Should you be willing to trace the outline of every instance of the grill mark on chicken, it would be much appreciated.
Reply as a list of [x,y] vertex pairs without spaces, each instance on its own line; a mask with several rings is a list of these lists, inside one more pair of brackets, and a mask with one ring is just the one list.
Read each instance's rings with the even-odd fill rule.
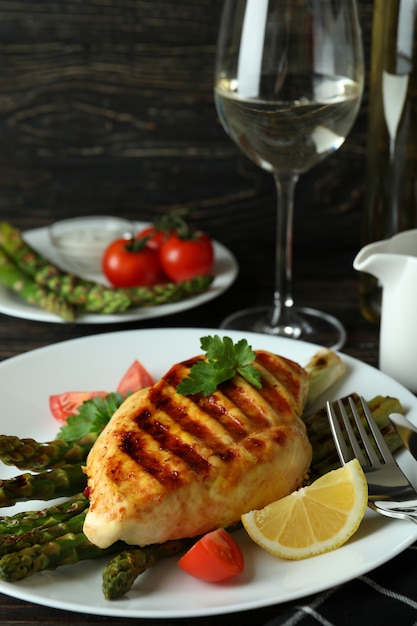
[[[217,393],[205,398],[199,394],[185,397],[177,394],[176,389],[171,387],[164,379],[150,390],[150,402],[166,414],[185,431],[212,449],[212,453],[218,455],[221,459],[229,456],[231,446],[246,437],[253,429],[251,425],[243,423],[244,415],[234,415],[224,407],[221,409],[222,398]],[[196,405],[192,409],[189,405]]]
[[[257,351],[256,363],[267,371],[269,375],[275,377],[282,386],[279,390],[284,393],[286,402],[297,414],[301,408],[296,404],[295,399],[300,397],[301,385],[302,378],[300,375],[301,369],[300,364],[287,360],[284,365],[275,359],[270,353],[262,351]],[[277,386],[273,384],[265,384],[265,380],[261,392],[263,396],[269,400],[274,407],[278,398],[273,392],[277,391]],[[282,410],[286,407],[282,405]]]
[[262,453],[262,451],[266,446],[265,441],[255,436],[250,436],[245,439],[242,444],[247,451],[259,457]]
[[115,484],[121,484],[124,480],[128,479],[122,463],[121,459],[117,459],[119,460],[113,458],[112,462],[109,468],[109,473],[110,473]]
[[263,429],[269,426],[271,422],[271,415],[274,411],[273,407],[268,405],[268,407],[262,406],[259,402],[261,395],[258,390],[248,393],[245,385],[239,379],[239,384],[236,384],[236,379],[221,384],[221,389],[224,395],[241,410],[244,411],[246,416],[250,422],[250,432]]
[[[267,445],[264,439],[263,439],[255,434],[252,436],[248,436],[242,443],[242,444],[246,450],[252,453],[260,458],[262,457],[262,450],[266,449]],[[283,447],[286,445],[288,438],[287,434],[281,429],[277,428],[275,433],[269,438],[274,441],[279,445]]]
[[167,372],[163,378],[167,384],[175,388],[178,386],[184,376],[184,375],[188,374],[188,371],[193,365],[202,360],[204,360],[202,356],[197,356],[177,364],[181,367],[173,367]]
[[289,420],[293,420],[295,412],[293,404],[290,400],[286,390],[278,384],[272,384],[264,378],[262,378],[262,388],[259,392],[263,399],[272,407],[274,407],[275,411],[283,418]]
[[[214,419],[219,412],[212,413],[204,410],[208,402],[201,402],[202,397],[188,397],[189,401],[197,405],[198,413],[194,413],[194,417],[187,412],[186,408],[187,404],[184,398],[177,396],[176,389],[172,389],[162,380],[160,386],[156,385],[150,391],[151,402],[155,404],[159,410],[163,410],[166,415],[187,433],[197,440],[203,443],[210,455],[216,456],[224,462],[231,462],[237,453],[232,444],[237,443],[243,436],[247,436],[247,430],[243,431],[239,426],[238,432],[239,436],[234,436],[230,430],[231,421],[226,421]],[[188,458],[183,457],[179,448],[174,451],[171,445],[171,440],[166,438],[165,443],[167,448],[179,456],[185,463],[189,464]],[[202,419],[201,410],[214,420]],[[220,412],[223,418],[226,412]],[[208,462],[207,469],[212,466]],[[199,472],[204,470],[199,466]],[[218,429],[219,424],[223,429]],[[163,395],[167,392],[171,395]]]
[[[224,424],[226,437],[221,438],[211,429],[209,420],[204,425],[204,420],[194,421],[185,409],[186,404],[179,405],[174,389],[174,395],[165,396],[163,392],[170,392],[163,380],[160,385],[155,385],[150,391],[150,405],[163,412],[173,422],[187,433],[197,440],[192,443],[187,443],[177,435],[173,434],[169,421],[163,423],[156,418],[152,410],[145,409],[133,418],[139,430],[145,433],[158,443],[160,449],[176,456],[202,479],[210,474],[212,467],[210,461],[197,450],[197,441],[203,442],[207,456],[216,457],[226,464],[231,464],[238,453],[234,445],[240,441],[245,441],[249,433],[238,418],[230,415]],[[164,465],[148,450],[144,450],[146,442],[141,439],[140,433],[132,431],[128,433],[122,433],[121,450],[151,475],[162,483],[178,481],[177,472],[171,475],[164,472]],[[207,408],[212,409],[221,399],[199,397],[196,403],[200,410]],[[215,410],[206,411],[212,417],[219,415],[224,418],[226,411]],[[250,454],[255,452],[256,446],[254,443],[244,446]],[[257,421],[256,430],[260,426]],[[214,420],[218,422],[223,420]]]
[[176,390],[170,390],[162,380],[160,384],[151,388],[149,394],[151,403],[158,409],[162,411],[170,417],[170,419],[195,438],[203,442],[217,452],[222,452],[225,447],[230,444],[230,441],[224,441],[210,426],[209,420],[201,420],[199,415],[193,417],[187,410],[187,404],[186,400],[176,396]]
[[[166,469],[167,464],[166,458],[159,459],[159,453],[165,452],[176,457],[186,466],[203,480],[209,475],[212,467],[209,457],[216,457],[225,463],[231,463],[236,455],[236,451],[231,445],[230,438],[220,439],[207,427],[202,428],[202,421],[194,422],[183,407],[179,406],[175,396],[163,396],[166,385],[162,383],[151,390],[150,409],[145,408],[133,418],[139,430],[120,433],[120,449],[144,470],[150,474],[162,484],[179,482],[179,470],[170,474]],[[163,424],[155,415],[155,407],[167,418]],[[149,441],[141,436],[141,431],[158,444],[150,447]],[[185,439],[186,433],[194,439],[189,444]],[[179,425],[178,434],[174,433],[174,423],[176,429]]]
[[134,420],[140,428],[154,439],[165,450],[167,450],[178,457],[194,471],[201,476],[207,475],[210,471],[211,465],[209,461],[196,451],[195,447],[185,442],[173,434],[168,425],[162,423],[158,420],[154,420],[151,413],[147,410],[143,410]]
[[177,485],[181,483],[181,475],[176,469],[172,469],[167,463],[161,463],[154,453],[148,448],[144,439],[137,431],[125,431],[121,433],[121,443],[120,448],[146,472],[158,480],[162,484],[175,484]]
[[190,399],[202,410],[224,428],[233,440],[238,442],[248,435],[252,428],[252,424],[248,424],[238,406],[234,404],[232,408],[234,413],[226,408],[224,404],[224,399],[218,392],[206,397],[200,395],[196,396],[190,396]]

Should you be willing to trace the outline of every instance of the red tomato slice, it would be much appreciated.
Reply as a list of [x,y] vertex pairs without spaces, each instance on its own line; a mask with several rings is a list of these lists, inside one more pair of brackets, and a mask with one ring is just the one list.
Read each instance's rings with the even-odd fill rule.
[[77,408],[85,401],[97,396],[104,397],[109,393],[104,391],[94,391],[90,392],[78,391],[73,392],[66,392],[49,396],[49,404],[52,415],[60,422],[65,422],[69,416],[77,413]]
[[134,392],[144,387],[153,385],[154,379],[146,369],[139,361],[135,360],[131,365],[122,378],[116,391],[125,395],[129,392]]
[[[68,417],[77,413],[77,409],[83,402],[91,399],[96,396],[105,397],[109,393],[106,391],[73,391],[50,395],[49,400],[49,404],[52,415],[60,422],[65,422]],[[124,374],[116,391],[125,395],[129,392],[134,392],[144,387],[154,384],[154,379],[146,369],[139,361],[135,360]]]
[[225,529],[218,529],[205,535],[192,546],[181,558],[177,564],[187,573],[206,582],[220,582],[228,579],[242,572],[244,567],[244,560],[242,552],[235,539]]

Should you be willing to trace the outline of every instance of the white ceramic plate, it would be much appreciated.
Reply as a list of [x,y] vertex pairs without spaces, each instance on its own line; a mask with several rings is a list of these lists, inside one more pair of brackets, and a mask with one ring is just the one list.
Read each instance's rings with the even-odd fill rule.
[[[234,256],[228,249],[218,242],[214,241],[215,260],[213,269],[215,277],[213,283],[207,291],[192,297],[174,303],[148,307],[139,307],[130,309],[123,313],[111,315],[90,314],[80,315],[75,322],[81,324],[106,324],[126,322],[166,316],[199,306],[219,296],[232,285],[238,275],[238,264]],[[0,285],[0,312],[15,317],[36,321],[62,323],[67,323],[57,316],[29,304],[4,286]],[[24,232],[24,237],[27,243],[51,261],[66,271],[72,271],[58,256],[49,243],[48,228],[39,228]],[[87,275],[82,276],[95,281],[106,283],[103,275]],[[143,222],[136,222],[137,229],[150,225]]]
[[[0,591],[8,595],[52,607],[84,613],[126,617],[159,618],[193,617],[236,612],[290,601],[348,581],[384,563],[409,546],[417,537],[417,526],[410,522],[386,519],[369,510],[359,530],[349,542],[336,551],[303,561],[287,561],[276,558],[254,545],[243,530],[235,534],[245,554],[245,569],[243,574],[224,584],[206,584],[188,576],[179,569],[174,558],[163,561],[140,577],[126,597],[117,601],[105,601],[101,591],[101,576],[104,562],[93,561],[38,574],[16,584],[0,583]],[[200,337],[220,331],[205,329],[150,329],[101,334],[57,344],[18,356],[0,363],[0,396],[3,402],[0,417],[0,432],[46,440],[55,436],[58,428],[48,410],[48,394],[71,390],[104,389],[112,390],[133,359],[140,359],[155,377],[162,375],[174,362],[200,353]],[[357,390],[369,399],[377,394],[390,395],[400,399],[411,419],[417,423],[417,399],[400,385],[377,370],[345,355],[347,375],[331,389],[328,400]],[[311,344],[261,335],[228,331],[227,335],[235,339],[245,336],[253,347],[271,350],[305,364],[317,348]],[[417,463],[404,451],[399,458],[412,480],[417,479]],[[27,504],[0,511],[4,514],[35,507]],[[12,469],[2,466],[1,477],[13,476]]]

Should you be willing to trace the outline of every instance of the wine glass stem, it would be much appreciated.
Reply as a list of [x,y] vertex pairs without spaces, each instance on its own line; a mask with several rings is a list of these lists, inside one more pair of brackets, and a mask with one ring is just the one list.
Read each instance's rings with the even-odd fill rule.
[[298,338],[302,333],[301,325],[297,324],[292,293],[292,254],[294,199],[295,189],[299,176],[295,174],[282,174],[274,173],[277,192],[276,244],[275,288],[274,293],[273,308],[270,321],[271,329],[280,335]]

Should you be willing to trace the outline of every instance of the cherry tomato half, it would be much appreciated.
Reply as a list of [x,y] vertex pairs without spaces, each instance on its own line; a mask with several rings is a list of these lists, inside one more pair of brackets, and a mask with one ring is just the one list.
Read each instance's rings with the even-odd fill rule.
[[105,276],[113,286],[120,288],[126,288],[140,286],[152,286],[162,281],[162,273],[158,253],[147,246],[142,241],[137,250],[135,247],[135,242],[121,238],[111,242],[105,251],[102,260],[102,269]]
[[244,567],[244,560],[242,552],[235,539],[225,529],[218,529],[205,535],[194,544],[181,558],[177,564],[187,573],[206,582],[220,582],[228,579],[242,572]]
[[125,395],[129,392],[134,392],[144,387],[150,386],[154,383],[154,379],[142,364],[135,360],[131,365],[122,378],[117,388],[117,392],[121,393]]
[[[64,423],[70,415],[76,414],[82,403],[97,396],[102,397],[108,395],[108,391],[73,391],[50,395],[49,400],[50,409],[52,414],[57,421]],[[116,391],[125,395],[129,392],[134,392],[144,387],[154,384],[154,379],[142,364],[136,359],[122,376]]]
[[104,391],[93,391],[89,392],[81,391],[74,391],[72,392],[66,392],[58,394],[50,395],[49,400],[49,404],[52,415],[60,422],[64,423],[69,416],[76,414],[79,406],[84,402],[97,396],[104,397],[109,393]]
[[208,235],[201,233],[196,234],[191,238],[180,238],[176,233],[172,233],[161,245],[160,250],[160,260],[163,271],[170,279],[176,282],[190,279],[199,275],[209,275],[212,271],[214,259],[214,254],[212,242]]

